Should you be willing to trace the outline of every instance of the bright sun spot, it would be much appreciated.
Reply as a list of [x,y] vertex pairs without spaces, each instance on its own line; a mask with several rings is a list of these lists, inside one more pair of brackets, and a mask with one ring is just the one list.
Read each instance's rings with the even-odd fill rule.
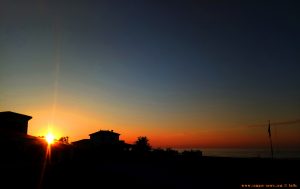
[[53,134],[52,133],[48,133],[45,137],[46,140],[48,144],[53,144],[54,143],[54,139],[55,139]]

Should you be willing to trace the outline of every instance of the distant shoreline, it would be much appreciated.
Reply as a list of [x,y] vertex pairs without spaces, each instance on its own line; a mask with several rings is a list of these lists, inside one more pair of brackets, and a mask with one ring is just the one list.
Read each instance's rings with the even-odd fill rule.
[[[270,149],[264,148],[173,148],[179,152],[194,150],[199,150],[203,152],[203,156],[216,157],[222,157],[243,158],[271,158]],[[286,149],[280,148],[282,149],[275,149],[274,152],[274,158],[277,159],[300,159],[300,149],[294,148],[284,148]]]

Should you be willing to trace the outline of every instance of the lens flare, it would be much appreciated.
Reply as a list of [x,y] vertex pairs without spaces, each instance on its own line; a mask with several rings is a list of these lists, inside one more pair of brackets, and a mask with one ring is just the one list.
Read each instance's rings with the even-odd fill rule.
[[55,137],[54,136],[52,133],[48,133],[45,137],[46,140],[48,144],[53,144],[54,142]]

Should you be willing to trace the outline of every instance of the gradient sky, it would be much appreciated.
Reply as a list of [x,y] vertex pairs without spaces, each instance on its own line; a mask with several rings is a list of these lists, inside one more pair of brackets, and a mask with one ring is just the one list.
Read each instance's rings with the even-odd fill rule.
[[[268,147],[267,127],[249,127],[249,125],[266,124],[269,118],[273,123],[300,119],[300,19],[299,6],[293,1],[232,1],[228,2],[202,1],[145,1],[111,0],[103,1],[81,0],[68,1],[60,0],[19,0],[0,0],[0,111],[13,111],[33,116],[29,128],[29,135],[44,135],[49,127],[59,136],[70,136],[71,141],[87,138],[89,134],[100,129],[109,129],[121,133],[121,138],[130,144],[139,136],[148,136],[153,147]],[[273,127],[274,145],[285,147],[300,147],[300,122]]]

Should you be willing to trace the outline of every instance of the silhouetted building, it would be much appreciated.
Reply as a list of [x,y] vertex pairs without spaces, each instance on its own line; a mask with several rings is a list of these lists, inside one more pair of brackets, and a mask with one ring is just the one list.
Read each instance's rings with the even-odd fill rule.
[[28,121],[33,117],[26,115],[17,113],[9,111],[0,112],[0,144],[1,154],[0,159],[9,161],[16,160],[31,160],[35,161],[40,151],[42,155],[42,140],[36,137],[27,134],[28,126]]
[[[32,161],[34,162],[39,161],[43,161],[44,159],[47,148],[47,144],[44,138],[33,136],[27,134],[28,128],[28,121],[33,118],[30,116],[17,113],[9,111],[0,112],[0,151],[1,149],[0,161]],[[60,160],[68,158],[70,150],[70,146],[57,142],[51,146],[52,159]]]
[[113,130],[109,131],[110,130],[100,130],[100,131],[93,133],[89,135],[90,137],[91,142],[95,144],[116,144],[120,142],[119,139],[120,134],[118,133],[113,132]]
[[78,141],[72,142],[76,149],[75,151],[79,152],[79,154],[83,154],[83,151],[85,154],[92,153],[95,155],[98,153],[100,153],[102,157],[106,155],[112,155],[112,154],[121,152],[128,151],[131,146],[131,145],[126,143],[122,140],[119,140],[119,138],[120,134],[115,132],[112,130],[100,130],[98,131],[90,134],[90,139],[83,139]]
[[27,135],[28,126],[28,122],[32,117],[30,116],[17,113],[9,111],[5,111],[7,112],[0,112],[0,130],[3,132],[8,132],[25,134]]

